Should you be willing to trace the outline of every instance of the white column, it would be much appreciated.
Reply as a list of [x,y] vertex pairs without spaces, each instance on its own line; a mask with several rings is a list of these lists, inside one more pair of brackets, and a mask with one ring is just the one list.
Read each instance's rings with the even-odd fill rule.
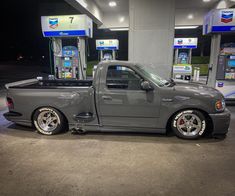
[[175,20],[174,16],[175,10],[175,0],[130,0],[129,3],[130,27],[129,28],[129,60],[132,61],[141,63],[147,66],[149,65],[154,67],[161,76],[168,78],[170,78],[173,61],[173,46],[174,30]]
[[178,57],[179,49],[175,49],[175,53],[174,64],[178,64]]
[[210,68],[208,78],[208,85],[212,87],[215,87],[216,82],[216,78],[218,62],[218,57],[220,52],[220,48],[221,36],[220,34],[213,34],[211,40],[210,62],[209,66]]
[[114,50],[112,50],[112,54],[113,60],[116,60],[116,51]]
[[54,73],[56,77],[61,78],[61,65],[62,49],[62,38],[54,38],[53,36],[52,41],[52,46],[54,61]]
[[189,55],[188,64],[191,64],[192,60],[192,49],[189,49]]
[[103,57],[103,50],[100,50],[100,59],[98,60],[102,61]]
[[86,42],[84,37],[79,37],[78,42],[79,42],[78,45],[78,49],[80,54],[79,57],[80,58],[79,61],[79,79],[85,80],[86,78],[86,70],[87,66],[86,51]]

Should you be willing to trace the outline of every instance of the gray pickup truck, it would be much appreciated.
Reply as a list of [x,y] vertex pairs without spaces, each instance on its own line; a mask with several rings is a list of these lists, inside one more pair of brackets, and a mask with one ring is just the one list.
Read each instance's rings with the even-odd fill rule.
[[195,139],[200,137],[207,132],[213,135],[224,135],[227,133],[230,121],[230,112],[226,109],[223,95],[215,89],[200,84],[176,82],[172,80],[167,81],[158,76],[151,68],[145,67],[138,64],[122,61],[109,61],[107,62],[101,62],[96,69],[93,81],[87,80],[83,81],[63,80],[38,80],[34,79],[20,82],[7,84],[7,104],[10,111],[4,114],[5,118],[18,124],[31,126],[35,126],[39,133],[50,135],[65,131],[74,129],[81,132],[90,131],[116,131],[158,133],[165,133],[171,129],[178,137],[188,139]]

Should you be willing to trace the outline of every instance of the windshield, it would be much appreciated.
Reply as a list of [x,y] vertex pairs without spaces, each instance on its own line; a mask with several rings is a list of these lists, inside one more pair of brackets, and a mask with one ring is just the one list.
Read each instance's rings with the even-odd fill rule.
[[162,78],[158,75],[156,73],[156,69],[153,68],[149,66],[145,66],[141,65],[137,64],[139,65],[136,65],[136,67],[145,77],[150,78],[153,82],[159,86],[161,86],[161,87],[169,84],[169,81],[166,80]]

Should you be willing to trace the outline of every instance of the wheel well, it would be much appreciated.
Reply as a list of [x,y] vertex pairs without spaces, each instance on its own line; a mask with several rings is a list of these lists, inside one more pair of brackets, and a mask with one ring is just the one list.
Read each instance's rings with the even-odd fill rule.
[[171,122],[174,116],[178,113],[185,110],[196,110],[201,112],[205,117],[207,125],[206,131],[207,133],[211,133],[213,130],[213,122],[211,118],[207,112],[203,110],[194,108],[184,108],[186,109],[182,109],[177,111],[170,116],[167,122],[166,127],[166,132],[168,133],[172,131],[171,128]]
[[43,108],[45,107],[54,109],[60,112],[60,113],[64,118],[66,122],[66,126],[68,127],[68,119],[67,118],[62,111],[56,108],[49,106],[42,106],[37,108],[32,112],[31,117],[31,121],[33,126],[34,126],[33,119],[33,117],[35,113],[38,109]]

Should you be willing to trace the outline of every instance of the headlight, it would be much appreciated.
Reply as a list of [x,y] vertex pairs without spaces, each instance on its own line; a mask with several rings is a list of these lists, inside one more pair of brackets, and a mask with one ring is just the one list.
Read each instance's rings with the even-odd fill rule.
[[220,111],[224,111],[225,107],[225,102],[223,98],[222,100],[220,100],[216,101],[215,106],[215,108],[216,110],[222,112]]

